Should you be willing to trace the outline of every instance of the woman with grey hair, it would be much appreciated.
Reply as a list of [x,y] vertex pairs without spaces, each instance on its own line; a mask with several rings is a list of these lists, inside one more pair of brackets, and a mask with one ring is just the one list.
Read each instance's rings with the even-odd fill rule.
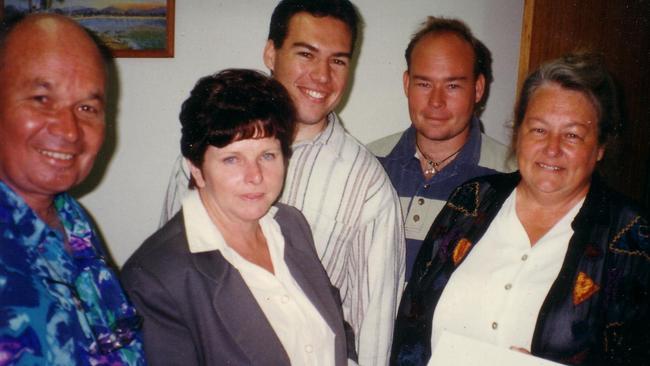
[[620,123],[615,88],[599,57],[588,54],[572,54],[545,64],[526,78],[515,112],[513,150],[518,160],[519,172],[475,178],[457,188],[432,226],[418,255],[413,273],[402,299],[396,323],[391,363],[399,365],[425,365],[444,332],[448,332],[566,364],[585,365],[640,365],[650,361],[650,339],[646,334],[650,302],[650,246],[647,217],[630,201],[608,188],[595,172],[596,165],[602,159],[607,142]]

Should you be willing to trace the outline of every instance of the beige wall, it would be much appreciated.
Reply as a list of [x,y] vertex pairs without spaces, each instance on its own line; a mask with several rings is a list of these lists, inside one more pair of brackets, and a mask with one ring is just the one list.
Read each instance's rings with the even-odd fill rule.
[[[95,174],[97,182],[89,193],[82,195],[81,201],[96,220],[117,263],[121,265],[128,257],[157,227],[164,194],[173,161],[179,152],[178,142],[180,134],[177,116],[181,104],[198,78],[222,69],[231,67],[264,69],[261,56],[267,33],[269,20],[275,1],[249,0],[176,0],[176,57],[169,59],[118,59],[119,97],[117,103],[116,123],[112,126],[116,136],[108,142],[115,147],[105,155]],[[488,134],[502,141],[507,141],[509,133],[505,126],[510,117],[516,82],[523,2],[519,0],[355,0],[366,24],[359,58],[349,96],[340,114],[347,129],[364,143],[403,129],[410,123],[401,84],[401,76],[405,66],[403,53],[411,34],[427,15],[442,15],[464,19],[493,53],[495,80],[483,120]]]

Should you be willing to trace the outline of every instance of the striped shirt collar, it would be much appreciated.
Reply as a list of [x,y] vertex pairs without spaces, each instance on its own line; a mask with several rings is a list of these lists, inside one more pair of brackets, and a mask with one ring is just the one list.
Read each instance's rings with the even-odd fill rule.
[[325,146],[330,145],[334,145],[341,142],[345,135],[345,131],[339,120],[338,116],[333,111],[327,115],[327,125],[323,130],[312,139],[308,140],[304,140],[297,142],[292,145],[293,149],[309,145],[320,145]]

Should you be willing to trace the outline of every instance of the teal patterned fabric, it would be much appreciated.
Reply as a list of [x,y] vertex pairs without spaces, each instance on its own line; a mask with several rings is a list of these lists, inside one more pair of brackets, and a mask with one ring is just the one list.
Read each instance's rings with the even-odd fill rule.
[[22,199],[0,180],[0,365],[145,365],[140,332],[140,319],[126,297],[115,274],[109,267],[96,234],[83,210],[73,198],[64,193],[55,197],[54,204],[67,235],[70,253],[65,250],[63,234],[47,226]]

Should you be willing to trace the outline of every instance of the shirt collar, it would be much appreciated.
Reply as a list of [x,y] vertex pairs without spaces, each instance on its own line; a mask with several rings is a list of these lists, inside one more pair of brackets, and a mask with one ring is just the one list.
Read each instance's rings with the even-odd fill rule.
[[296,148],[308,145],[327,145],[332,144],[341,139],[342,139],[345,132],[341,124],[337,115],[333,111],[327,115],[327,124],[323,130],[313,138],[309,140],[304,140],[297,142],[292,145],[292,148]]
[[[71,256],[77,258],[93,258],[97,256],[96,248],[92,243],[97,240],[89,222],[81,208],[76,204],[71,196],[64,192],[53,196],[53,201],[57,214],[66,233],[72,251]],[[34,246],[42,243],[45,237],[54,236],[62,244],[64,240],[63,234],[47,225],[32,209],[21,196],[5,183],[0,180],[0,222],[11,222],[17,226],[29,222],[32,227],[28,236],[23,237],[22,242]],[[21,236],[27,231],[20,231]]]
[[9,222],[16,223],[31,210],[24,200],[6,184],[0,180],[0,209],[0,215],[0,222]]
[[[220,232],[209,216],[201,200],[197,189],[191,189],[182,201],[182,210],[186,231],[187,240],[189,245],[189,252],[196,253],[219,250],[223,252],[227,247],[225,240]],[[268,220],[273,220],[278,208],[273,205],[266,214],[260,220],[261,225]]]
[[[480,157],[481,139],[480,120],[474,116],[470,122],[470,129],[467,141],[462,148],[457,156],[450,165],[469,164],[478,164]],[[416,135],[416,130],[412,124],[402,136],[395,147],[387,157],[388,159],[403,160],[407,162],[417,158],[416,143],[415,145]]]

